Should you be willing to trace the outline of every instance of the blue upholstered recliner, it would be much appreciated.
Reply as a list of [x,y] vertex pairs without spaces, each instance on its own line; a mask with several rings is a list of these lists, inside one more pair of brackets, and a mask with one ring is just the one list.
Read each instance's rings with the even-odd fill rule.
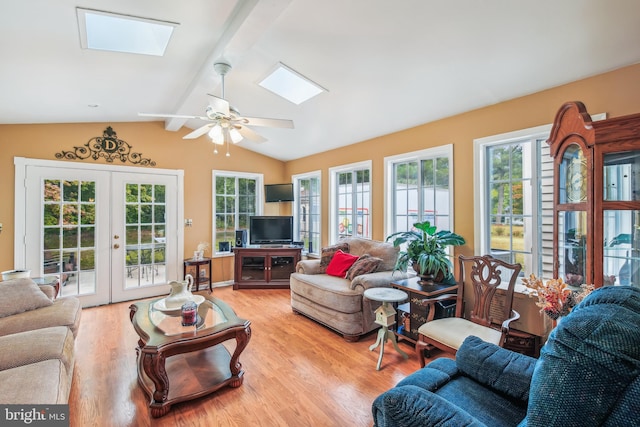
[[402,380],[397,386],[379,396],[372,404],[375,427],[427,426],[538,426],[542,427],[559,426],[640,426],[640,289],[627,286],[610,286],[595,290],[580,304],[553,330],[538,359],[515,353],[473,337],[467,338],[457,353],[456,360],[440,358]]

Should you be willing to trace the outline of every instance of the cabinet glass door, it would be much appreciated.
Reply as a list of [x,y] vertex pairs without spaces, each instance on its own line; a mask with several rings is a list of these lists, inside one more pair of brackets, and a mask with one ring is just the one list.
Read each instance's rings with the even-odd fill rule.
[[586,202],[587,196],[587,165],[585,156],[580,146],[576,144],[571,144],[564,153],[560,168],[559,202],[562,204],[567,203],[577,203]]
[[563,279],[567,283],[574,286],[580,286],[588,279],[586,260],[588,255],[587,250],[590,239],[588,239],[587,208],[587,187],[588,183],[587,162],[585,155],[580,145],[573,143],[568,146],[563,155],[559,165],[558,186],[557,226],[558,238],[557,247],[558,267],[557,271],[558,277]]
[[640,151],[625,151],[605,154],[603,158],[603,200],[607,208],[603,212],[603,285],[631,285],[638,282],[640,275],[640,212],[637,203],[640,199]]
[[640,282],[640,231],[640,211],[634,210],[606,210],[604,214],[604,254],[603,259],[604,285],[630,285]]
[[241,260],[241,281],[265,281],[266,279],[265,275],[266,257],[264,256],[243,256]]
[[628,151],[626,152],[617,152],[604,155],[603,182],[603,200],[608,201],[640,201],[640,151]]
[[586,264],[585,266],[587,243],[587,215],[585,211],[572,211],[564,212],[562,211],[558,213],[558,277],[563,279],[566,283],[575,286],[579,286],[585,282],[586,272]]
[[270,256],[271,262],[271,269],[270,267],[271,275],[270,280],[289,280],[291,274],[295,272],[295,258],[292,256]]

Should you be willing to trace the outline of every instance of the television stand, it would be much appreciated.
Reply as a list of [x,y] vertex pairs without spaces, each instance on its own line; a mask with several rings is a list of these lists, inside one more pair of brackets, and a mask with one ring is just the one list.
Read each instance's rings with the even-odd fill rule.
[[298,247],[291,247],[287,245],[278,245],[278,247],[271,247],[271,245],[261,245],[261,247],[236,247],[232,249],[235,257],[234,270],[234,290],[243,289],[254,289],[289,288],[289,280],[291,273],[294,273],[298,262],[300,261],[302,248]]

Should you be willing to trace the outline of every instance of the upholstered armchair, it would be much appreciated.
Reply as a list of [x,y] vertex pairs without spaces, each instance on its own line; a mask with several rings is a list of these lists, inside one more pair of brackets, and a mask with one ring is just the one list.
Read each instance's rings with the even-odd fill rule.
[[457,352],[456,359],[440,358],[402,380],[395,387],[376,398],[372,408],[375,427],[427,426],[541,426],[640,426],[640,289],[628,286],[610,286],[597,289],[584,299],[551,333],[538,359],[513,352],[472,336],[467,338]]
[[[290,275],[291,305],[293,311],[310,318],[340,333],[348,341],[356,341],[363,335],[380,327],[375,322],[375,311],[380,303],[363,297],[364,290],[374,287],[389,287],[392,281],[406,278],[406,272],[393,272],[399,249],[389,243],[354,237],[341,239],[335,246],[323,248],[321,259],[302,260],[297,264],[296,272]],[[357,269],[351,279],[349,272],[343,278],[327,274],[328,267],[338,248],[352,255],[362,258],[365,264],[374,265],[368,262],[372,260],[380,260],[374,270]]]

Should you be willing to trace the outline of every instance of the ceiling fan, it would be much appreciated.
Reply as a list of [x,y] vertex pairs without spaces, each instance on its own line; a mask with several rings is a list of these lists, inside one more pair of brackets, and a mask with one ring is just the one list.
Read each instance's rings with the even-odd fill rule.
[[[213,69],[222,77],[222,98],[209,94],[211,98],[205,112],[206,116],[145,113],[138,113],[139,116],[188,119],[197,119],[209,122],[184,136],[183,139],[195,139],[207,133],[214,143],[220,145],[227,144],[227,156],[229,156],[229,143],[237,143],[244,139],[260,143],[268,140],[248,127],[251,126],[258,126],[284,128],[294,128],[293,120],[247,117],[241,116],[238,110],[230,106],[229,102],[225,99],[224,79],[226,74],[232,69],[231,65],[225,62],[216,62]],[[216,148],[213,153],[218,153]]]

